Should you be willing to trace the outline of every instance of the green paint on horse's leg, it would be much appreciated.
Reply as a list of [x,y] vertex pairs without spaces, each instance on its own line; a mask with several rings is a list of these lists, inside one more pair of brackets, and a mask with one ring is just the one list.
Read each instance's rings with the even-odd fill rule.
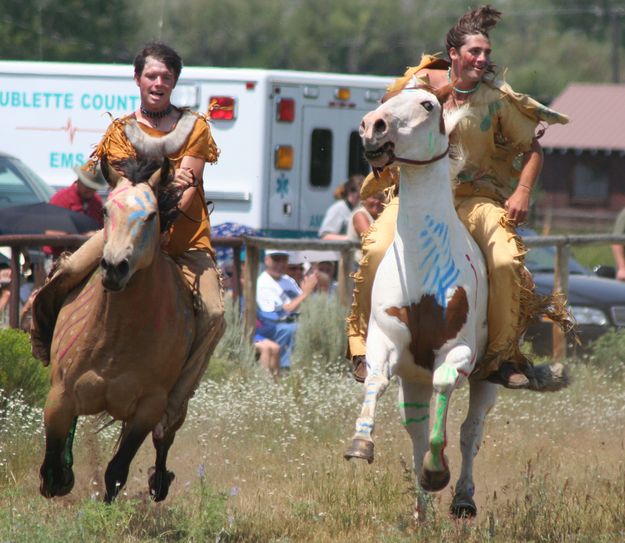
[[68,469],[71,469],[73,465],[73,444],[78,418],[79,417],[74,417],[70,430],[66,439],[64,448],[62,456],[64,467]]
[[[399,402],[398,407],[405,410],[410,409],[416,409],[414,410],[423,409],[429,409],[429,403],[417,402]],[[405,426],[410,424],[419,423],[423,422],[429,419],[429,412],[419,416],[410,416],[406,411],[406,419],[401,423]]]
[[446,443],[446,419],[448,404],[448,399],[447,395],[441,393],[437,393],[435,399],[435,413],[430,438],[430,450],[431,454],[427,456],[431,464],[427,467],[432,471],[442,471],[447,469],[445,464],[444,455],[444,450]]

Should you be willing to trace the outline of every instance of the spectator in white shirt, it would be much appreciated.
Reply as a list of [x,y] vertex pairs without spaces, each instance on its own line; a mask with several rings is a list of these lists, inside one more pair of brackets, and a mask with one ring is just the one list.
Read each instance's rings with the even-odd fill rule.
[[257,326],[256,333],[274,341],[280,345],[280,369],[290,368],[291,362],[290,357],[297,325],[296,319],[299,306],[314,290],[317,284],[316,274],[311,274],[304,277],[300,288],[293,278],[286,274],[288,263],[288,252],[280,250],[266,250],[265,262],[266,270],[258,276],[256,300],[257,306]]

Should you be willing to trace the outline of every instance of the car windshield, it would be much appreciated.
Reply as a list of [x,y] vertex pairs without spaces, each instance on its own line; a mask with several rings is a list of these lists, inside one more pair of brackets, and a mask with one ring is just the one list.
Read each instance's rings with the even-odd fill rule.
[[[553,273],[555,268],[556,248],[552,246],[547,247],[531,247],[525,257],[525,264],[531,273]],[[579,263],[574,258],[570,257],[569,262],[569,274],[582,274],[586,275],[591,273]],[[519,230],[522,237],[537,236],[536,232],[528,229]]]
[[36,203],[48,200],[53,192],[51,188],[32,171],[17,159],[6,156],[0,156],[0,209],[12,206]]

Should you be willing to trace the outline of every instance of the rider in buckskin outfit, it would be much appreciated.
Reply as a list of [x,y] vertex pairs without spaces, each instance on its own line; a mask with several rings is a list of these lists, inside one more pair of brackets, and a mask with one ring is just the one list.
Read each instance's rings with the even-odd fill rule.
[[[188,401],[197,387],[211,355],[225,329],[223,297],[220,274],[216,265],[210,239],[210,226],[203,188],[203,174],[205,163],[216,163],[219,153],[211,134],[206,117],[200,114],[173,106],[170,100],[182,68],[181,58],[173,49],[163,43],[148,43],[134,59],[134,78],[140,92],[141,103],[138,110],[127,116],[113,120],[85,168],[93,170],[103,155],[114,166],[116,161],[137,156],[156,157],[167,157],[175,169],[175,182],[179,185],[182,195],[178,208],[180,214],[163,240],[163,248],[176,261],[194,294],[196,313],[196,334],[190,355],[176,384],[170,392],[165,416],[154,431],[155,438],[161,438],[166,430],[175,426],[184,418]],[[59,261],[56,271],[35,298],[32,339],[33,353],[45,363],[49,362],[51,340],[57,314],[68,292],[96,268],[102,256],[103,235],[101,230],[90,239],[74,254]]]
[[[415,77],[419,83],[436,88],[452,86],[445,108],[467,107],[471,114],[461,121],[451,136],[452,144],[461,150],[465,165],[453,180],[456,212],[485,255],[489,274],[488,347],[484,365],[476,370],[481,377],[514,389],[534,387],[532,363],[520,350],[520,341],[529,321],[544,313],[564,328],[571,327],[570,318],[560,299],[535,295],[532,278],[524,267],[525,247],[515,228],[527,219],[531,191],[541,170],[543,158],[536,129],[540,123],[568,123],[568,118],[542,105],[527,95],[517,93],[505,82],[497,78],[490,60],[491,48],[489,32],[502,16],[499,11],[487,5],[465,13],[446,35],[446,49],[451,62],[435,56],[424,55],[419,65],[409,69],[388,88],[389,93],[401,90]],[[397,168],[389,165],[377,178],[371,173],[361,188],[362,200],[382,189],[390,189],[391,199],[363,240],[363,257],[356,275],[352,311],[348,319],[348,355],[352,359],[355,379],[362,382],[366,375],[365,343],[370,310],[371,291],[376,269],[394,237],[398,206],[398,197],[392,187],[400,181]]]

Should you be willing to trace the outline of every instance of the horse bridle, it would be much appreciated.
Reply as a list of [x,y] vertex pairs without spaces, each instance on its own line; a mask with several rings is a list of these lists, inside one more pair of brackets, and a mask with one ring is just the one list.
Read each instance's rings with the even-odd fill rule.
[[376,179],[379,179],[379,174],[387,167],[392,164],[396,162],[412,165],[427,165],[435,162],[442,159],[450,152],[450,146],[448,142],[447,148],[441,153],[429,159],[425,160],[407,159],[409,158],[398,157],[391,151],[389,151],[389,160],[384,166],[380,167],[372,167],[372,170]]

